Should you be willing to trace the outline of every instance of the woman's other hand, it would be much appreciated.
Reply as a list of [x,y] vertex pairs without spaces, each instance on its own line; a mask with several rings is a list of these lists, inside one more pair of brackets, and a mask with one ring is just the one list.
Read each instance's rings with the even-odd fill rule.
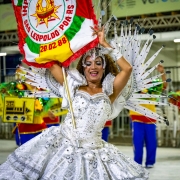
[[99,44],[104,47],[110,47],[111,49],[111,47],[107,42],[105,38],[105,33],[104,26],[100,28],[101,27],[96,26],[93,28],[92,26],[91,29],[93,30],[93,34],[91,35],[95,36],[93,35],[97,35],[97,36],[99,40]]

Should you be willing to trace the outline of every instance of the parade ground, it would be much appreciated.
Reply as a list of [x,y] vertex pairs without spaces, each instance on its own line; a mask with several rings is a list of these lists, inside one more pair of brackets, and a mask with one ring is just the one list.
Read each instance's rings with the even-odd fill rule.
[[[157,150],[157,161],[154,167],[155,168],[148,169],[149,173],[150,171],[150,176],[149,180],[180,180],[180,148],[169,148],[159,147]],[[11,140],[0,140],[0,164],[1,164],[6,160],[7,156],[17,148],[15,141]],[[132,146],[119,146],[120,145],[117,146],[122,153],[131,158],[133,158],[133,150]]]

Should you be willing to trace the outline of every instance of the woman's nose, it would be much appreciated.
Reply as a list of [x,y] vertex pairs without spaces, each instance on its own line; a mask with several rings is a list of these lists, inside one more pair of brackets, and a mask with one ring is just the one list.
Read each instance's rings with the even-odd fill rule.
[[95,62],[93,61],[91,65],[91,68],[95,68],[96,66]]

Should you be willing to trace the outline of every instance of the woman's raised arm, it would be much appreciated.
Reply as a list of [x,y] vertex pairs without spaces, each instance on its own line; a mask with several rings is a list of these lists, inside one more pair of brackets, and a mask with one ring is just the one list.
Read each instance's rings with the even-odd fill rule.
[[132,67],[121,54],[122,53],[118,52],[115,48],[114,50],[105,39],[104,32],[104,27],[101,29],[96,28],[92,28],[94,31],[93,35],[96,34],[98,36],[100,45],[104,47],[105,48],[109,48],[113,51],[109,54],[111,55],[111,53],[115,54],[116,57],[117,55],[117,63],[120,68],[120,72],[119,73],[115,78],[113,86],[113,93],[110,98],[112,102],[113,102],[125,86],[127,83],[132,71]]
[[115,100],[116,98],[123,89],[127,83],[132,72],[132,67],[126,60],[123,56],[117,60],[117,63],[120,68],[120,72],[119,73],[115,78],[113,86],[114,88],[113,94],[111,98],[111,101]]
[[54,64],[50,69],[51,73],[56,80],[62,85],[63,85],[64,80],[63,76],[62,67],[60,65],[56,64]]
[[[117,58],[117,63],[120,68],[120,72],[116,75],[113,86],[113,93],[110,97],[111,101],[113,102],[119,94],[123,89],[127,83],[131,74],[132,70],[132,66],[129,63],[118,51],[114,49],[113,51],[117,51],[113,53],[115,54],[117,54],[118,60]],[[103,45],[106,48],[112,48],[108,43],[104,42]],[[110,52],[112,53],[114,52]]]

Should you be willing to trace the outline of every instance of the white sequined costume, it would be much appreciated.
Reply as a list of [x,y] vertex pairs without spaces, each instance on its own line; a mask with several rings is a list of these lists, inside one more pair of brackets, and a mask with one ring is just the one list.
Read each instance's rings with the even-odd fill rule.
[[[101,139],[101,132],[105,124],[106,120],[115,118],[123,108],[125,103],[125,98],[121,95],[111,104],[109,97],[113,92],[113,86],[114,76],[110,74],[107,75],[103,82],[103,92],[94,95],[90,95],[84,91],[78,90],[78,86],[86,85],[86,79],[76,71],[69,71],[67,79],[69,83],[69,87],[71,91],[71,95],[74,113],[77,129],[73,130],[71,115],[69,112],[60,127],[52,127],[44,131],[44,132],[20,147],[10,154],[6,162],[0,166],[0,180],[56,180],[126,180],[124,179],[133,180],[143,180],[148,179],[148,172],[143,167],[124,155],[114,146],[106,142]],[[58,85],[59,91],[61,95],[64,99],[63,106],[68,108],[68,102],[62,86]],[[77,140],[78,140],[80,147],[77,147]]]

